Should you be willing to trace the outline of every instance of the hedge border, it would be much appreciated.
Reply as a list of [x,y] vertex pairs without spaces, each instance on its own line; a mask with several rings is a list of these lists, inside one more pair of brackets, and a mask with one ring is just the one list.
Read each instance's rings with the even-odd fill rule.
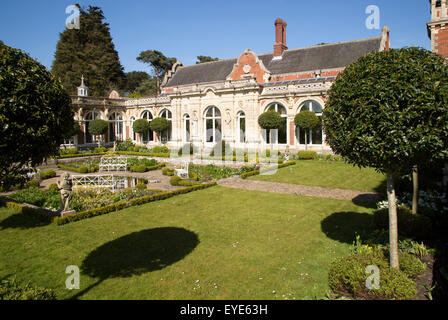
[[105,152],[103,153],[91,153],[73,154],[61,155],[53,157],[55,159],[60,159],[73,158],[82,157],[97,156],[104,155],[107,153]]
[[129,151],[116,151],[117,154],[124,155],[129,155],[142,156],[153,157],[166,158],[170,158],[171,156],[171,154],[167,153],[145,153]]
[[[235,156],[228,157],[224,156],[220,157],[207,156],[203,156],[199,158],[202,160],[218,160],[232,162],[236,162],[252,163],[250,162],[249,162],[249,158],[247,156],[243,157],[239,157]],[[262,158],[256,157],[255,162],[258,163],[270,163],[275,162],[275,159],[266,158]],[[277,159],[277,163],[280,164],[284,163],[284,159]]]
[[36,218],[40,221],[42,222],[51,223],[58,217],[42,211],[44,210],[40,208],[34,208],[32,207],[28,204],[21,204],[21,203],[8,200],[7,198],[1,197],[0,200],[0,206],[12,209],[16,212],[35,217]]
[[279,166],[275,166],[260,170],[256,170],[247,172],[241,174],[241,178],[243,179],[247,179],[248,177],[258,175],[262,172],[267,172],[274,169],[285,168],[283,167],[291,166],[296,164],[296,160],[292,160],[287,162],[277,165]]
[[184,194],[199,190],[205,189],[211,187],[215,186],[218,184],[215,182],[212,183],[197,185],[181,189],[159,193],[153,195],[145,196],[133,199],[127,202],[126,201],[122,201],[109,205],[81,212],[75,214],[62,217],[58,217],[54,218],[54,222],[58,225],[62,225],[77,221],[118,211],[130,207],[145,204],[151,202],[167,199],[180,194]]

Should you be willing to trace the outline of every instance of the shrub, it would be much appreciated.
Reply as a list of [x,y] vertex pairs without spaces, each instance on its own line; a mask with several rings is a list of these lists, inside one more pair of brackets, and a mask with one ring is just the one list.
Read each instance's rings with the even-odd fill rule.
[[144,183],[140,182],[136,184],[135,188],[138,189],[143,189],[141,190],[147,189],[147,185]]
[[57,192],[58,194],[59,190],[59,189],[56,183],[51,184],[48,188],[48,191],[51,192]]
[[147,171],[147,169],[146,165],[142,164],[141,165],[131,166],[130,169],[131,172],[136,172],[143,173]]
[[29,282],[25,283],[19,282],[15,279],[10,280],[4,279],[0,281],[0,300],[56,300],[56,294],[50,289],[43,288],[32,286]]
[[88,168],[85,166],[81,166],[79,169],[79,173],[85,174],[88,173]]
[[175,173],[174,169],[168,168],[167,169],[166,167],[162,169],[162,174],[168,176],[174,176],[174,171]]
[[59,154],[62,155],[77,154],[78,152],[78,148],[76,147],[72,147],[74,148],[68,148],[60,149]]
[[258,120],[258,124],[259,124],[261,128],[268,130],[271,129],[279,129],[283,122],[282,118],[278,112],[272,111],[267,111],[259,116]]
[[166,147],[162,146],[155,146],[155,147],[151,149],[151,152],[155,154],[168,154],[170,153],[170,149]]
[[31,180],[26,183],[24,187],[27,188],[38,188],[40,184],[39,181],[40,180],[33,179]]
[[53,170],[51,169],[47,171],[41,171],[40,173],[40,177],[42,180],[49,179],[55,177],[56,177],[56,172]]
[[135,133],[142,134],[150,130],[150,125],[147,119],[138,119],[134,121],[133,126],[133,130]]
[[[404,206],[400,206],[397,210],[398,224],[398,231],[399,235],[412,238],[419,239],[424,239],[428,238],[431,234],[432,228],[432,223],[431,219],[425,216],[412,213],[411,209]],[[383,208],[375,211],[374,216],[374,224],[377,229],[384,229],[388,230],[389,226],[389,215],[388,208]]]
[[11,198],[23,203],[26,203],[34,205],[40,207],[45,203],[46,197],[45,193],[36,186],[29,186],[31,187],[21,190],[20,190],[15,193],[11,195]]
[[137,145],[133,147],[133,151],[136,152],[143,152],[141,151],[145,150],[147,149],[141,146],[137,146]]
[[88,128],[88,132],[93,135],[96,136],[105,134],[108,128],[108,122],[104,120],[100,119],[94,119],[89,122]]
[[126,139],[125,141],[121,141],[117,143],[116,147],[116,151],[133,151],[134,149],[134,145],[131,139]]
[[178,186],[181,184],[179,184],[182,179],[179,176],[175,175],[171,177],[170,180],[170,184],[173,186]]
[[[170,184],[173,186],[191,186],[198,185],[198,183],[194,182],[194,177],[192,177],[188,179],[183,179],[176,175],[170,178]],[[197,176],[196,177],[197,179]]]
[[107,148],[105,147],[96,147],[98,148],[94,148],[94,153],[103,153],[107,152]]
[[318,154],[316,152],[312,151],[300,151],[299,150],[298,155],[299,160],[314,160],[318,158]]
[[158,117],[159,118],[154,118],[150,123],[150,129],[156,132],[162,132],[168,129],[170,125],[168,120],[166,118]]
[[[417,294],[416,285],[414,281],[410,279],[404,271],[397,270],[389,267],[386,256],[382,250],[376,250],[372,252],[354,253],[346,257],[339,258],[332,263],[330,267],[329,278],[329,286],[334,293],[345,295],[347,293],[351,294],[355,298],[384,299],[394,299],[403,300],[412,298]],[[377,290],[369,290],[366,286],[366,268],[371,265],[379,266],[380,272],[380,288]]]

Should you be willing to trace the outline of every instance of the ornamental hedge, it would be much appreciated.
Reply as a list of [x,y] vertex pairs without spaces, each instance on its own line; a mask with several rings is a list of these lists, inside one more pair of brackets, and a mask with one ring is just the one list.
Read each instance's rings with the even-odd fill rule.
[[244,179],[246,179],[251,176],[259,175],[262,173],[267,172],[278,169],[283,168],[289,166],[295,165],[297,163],[294,160],[280,164],[277,166],[275,166],[263,169],[255,170],[247,172],[241,174],[241,178]]

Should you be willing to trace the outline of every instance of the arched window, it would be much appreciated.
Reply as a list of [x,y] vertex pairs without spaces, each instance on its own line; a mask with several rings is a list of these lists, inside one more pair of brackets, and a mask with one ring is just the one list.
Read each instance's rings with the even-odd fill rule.
[[270,130],[266,130],[266,133],[265,140],[267,144],[287,144],[287,126],[288,128],[287,119],[287,111],[285,107],[281,104],[279,103],[272,103],[267,107],[265,111],[273,111],[278,112],[281,116],[283,120],[282,124],[281,125],[278,130],[278,136],[276,137],[276,141],[270,141],[271,139],[271,134]]
[[123,117],[121,113],[117,112],[113,112],[109,117],[109,141],[113,142],[114,141],[119,140],[117,141],[122,141],[123,139]]
[[166,109],[165,109],[161,111],[159,116],[168,120],[169,124],[169,128],[161,133],[159,139],[159,140],[163,142],[172,140],[171,139],[172,120],[172,115],[170,111]]
[[131,132],[132,140],[135,141],[136,139],[136,135],[133,129],[133,125],[135,121],[135,117],[131,117],[130,129],[132,133]]
[[96,139],[97,137],[90,134],[88,130],[89,122],[96,119],[101,119],[100,113],[96,112],[97,111],[87,112],[84,118],[84,127],[85,139],[86,143],[96,143],[97,141]]
[[[321,121],[322,117],[322,112],[323,108],[319,103],[313,100],[307,100],[301,104],[299,108],[299,112],[308,111],[312,111],[317,115]],[[309,130],[308,135],[308,140],[307,144],[314,145],[322,145],[323,141],[323,136],[322,125],[320,124],[313,129]],[[300,145],[305,145],[305,135],[302,129],[296,128],[297,141],[298,141]]]
[[241,111],[241,112],[238,113],[238,138],[239,136],[238,141],[241,143],[245,143],[246,141],[246,126],[245,117],[245,113]]
[[210,106],[206,111],[204,120],[205,136],[205,141],[208,143],[213,143],[220,142],[222,138],[221,131],[222,133],[221,120],[221,114],[218,108],[214,106]]
[[184,125],[184,141],[186,142],[190,142],[191,132],[190,120],[190,116],[187,114],[185,114],[183,119]]
[[[147,143],[154,140],[154,134],[152,130],[150,128],[147,132],[141,135],[143,141],[141,142],[146,143]],[[142,119],[146,119],[149,123],[152,121],[153,117],[150,111],[147,110],[142,112],[141,117]]]

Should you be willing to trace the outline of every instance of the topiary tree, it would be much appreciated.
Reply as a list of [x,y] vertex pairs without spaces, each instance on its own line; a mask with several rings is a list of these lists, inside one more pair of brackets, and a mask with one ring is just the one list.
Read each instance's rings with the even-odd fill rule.
[[413,166],[435,159],[447,159],[448,151],[448,68],[442,57],[420,48],[406,48],[398,50],[391,50],[365,56],[347,67],[338,77],[328,93],[328,99],[323,113],[324,125],[327,141],[335,152],[345,157],[348,162],[363,167],[374,167],[379,171],[387,174],[387,191],[389,207],[390,265],[394,268],[399,268],[398,253],[396,197],[393,177],[396,173],[412,171]]
[[0,43],[0,186],[7,188],[12,185],[23,181],[24,166],[30,166],[34,167],[42,163],[47,157],[58,154],[60,146],[63,142],[67,129],[74,127],[74,111],[71,105],[71,98],[65,91],[61,83],[38,62],[22,51]]
[[303,130],[305,134],[305,150],[307,150],[308,135],[308,131],[314,128],[320,123],[320,119],[316,115],[314,112],[306,110],[301,112],[296,115],[294,121],[296,126]]
[[[89,133],[95,136],[100,136],[104,135],[107,131],[108,127],[108,122],[104,120],[100,119],[95,119],[89,122],[89,124],[88,129]],[[100,142],[97,144],[100,145]]]
[[[150,124],[147,119],[138,119],[134,121],[133,126],[133,130],[134,132],[139,134],[140,136],[140,137],[149,130],[150,130]],[[143,138],[139,139],[142,140],[142,139]]]
[[[282,125],[283,121],[281,116],[280,113],[279,113],[275,111],[272,110],[265,112],[259,116],[258,121],[258,125],[259,123],[260,127],[266,130],[272,130],[279,129]],[[272,143],[271,139],[270,139],[271,145]]]
[[166,118],[158,117],[159,118],[155,118],[151,121],[150,126],[151,130],[155,131],[159,135],[164,131],[168,129],[170,125],[168,120]]

